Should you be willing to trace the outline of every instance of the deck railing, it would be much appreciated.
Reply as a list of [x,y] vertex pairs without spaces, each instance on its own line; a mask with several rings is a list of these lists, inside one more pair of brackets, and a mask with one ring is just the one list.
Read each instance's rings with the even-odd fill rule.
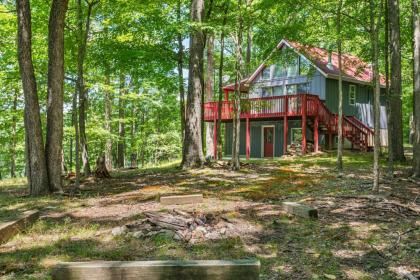
[[[318,104],[319,100],[317,96],[305,94],[297,94],[298,95],[268,97],[264,98],[253,98],[241,100],[241,118],[265,118],[286,116],[301,116],[304,109],[302,105],[306,98],[306,115],[313,116],[317,113]],[[207,102],[204,106],[205,111],[204,114],[205,121],[210,121],[218,119],[218,102]],[[233,101],[223,101],[222,104],[221,116],[222,120],[229,120],[233,118],[234,112]]]
[[[305,115],[309,117],[318,117],[319,124],[323,124],[329,132],[334,134],[338,134],[338,118],[337,114],[333,114],[319,98],[318,96],[309,94],[295,94],[297,95],[280,96],[260,98],[241,99],[241,111],[240,118],[245,119],[271,118],[287,116],[293,117]],[[342,127],[343,137],[348,139],[353,143],[366,148],[373,145],[373,131],[355,117],[343,117]],[[218,118],[218,102],[207,102],[204,106],[204,117],[205,121],[216,121]],[[223,101],[221,111],[221,120],[231,120],[234,116],[234,110],[233,101]]]

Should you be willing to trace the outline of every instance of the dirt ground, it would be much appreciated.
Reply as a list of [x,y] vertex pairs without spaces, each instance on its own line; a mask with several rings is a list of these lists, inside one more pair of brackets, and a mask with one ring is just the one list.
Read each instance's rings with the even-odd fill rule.
[[[31,228],[0,247],[0,279],[48,279],[51,267],[60,261],[193,259],[223,259],[258,258],[261,262],[261,279],[403,279],[401,274],[409,272],[420,278],[420,182],[409,178],[409,165],[397,165],[395,178],[382,177],[380,194],[371,194],[371,155],[348,153],[344,157],[345,171],[340,177],[334,169],[335,158],[328,154],[270,160],[246,161],[239,172],[230,171],[224,161],[202,169],[187,171],[180,170],[175,163],[157,168],[119,170],[112,173],[113,178],[104,180],[85,179],[80,190],[75,191],[69,182],[65,196],[53,196],[37,199],[27,197],[21,183],[11,182],[0,185],[0,220],[28,209],[37,208],[42,210],[42,219]],[[191,244],[159,235],[145,238],[134,238],[130,236],[112,236],[111,229],[144,218],[143,212],[152,211],[170,211],[174,208],[189,212],[222,213],[234,221],[237,235]],[[309,220],[288,215],[280,207],[282,201],[297,201],[316,207],[319,212],[319,220]],[[158,202],[159,195],[203,193],[205,202],[196,205],[164,206]]]

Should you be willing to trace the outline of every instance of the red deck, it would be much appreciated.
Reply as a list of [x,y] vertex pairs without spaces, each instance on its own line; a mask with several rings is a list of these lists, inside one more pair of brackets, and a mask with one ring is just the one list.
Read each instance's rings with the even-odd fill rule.
[[[284,124],[286,127],[288,117],[297,117],[302,118],[302,128],[306,128],[308,118],[314,121],[313,127],[314,131],[314,136],[318,139],[318,127],[327,131],[331,140],[331,136],[338,133],[338,116],[332,113],[316,95],[304,94],[296,94],[298,95],[280,96],[263,98],[245,99],[241,101],[241,119],[246,119],[248,124],[250,119],[259,119],[284,118]],[[359,120],[354,117],[344,117],[342,126],[343,132],[343,137],[347,139],[362,150],[366,150],[373,145],[373,131]],[[216,122],[218,118],[218,102],[207,102],[204,106],[204,120]],[[221,111],[221,121],[232,121],[234,113],[233,101],[223,101]],[[306,138],[303,147],[306,150]],[[302,131],[305,134],[306,129]]]

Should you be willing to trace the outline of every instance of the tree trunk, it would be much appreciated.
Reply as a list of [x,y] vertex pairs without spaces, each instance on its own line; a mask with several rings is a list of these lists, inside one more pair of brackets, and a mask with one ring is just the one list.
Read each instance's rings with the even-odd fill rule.
[[184,169],[193,168],[202,166],[204,162],[204,158],[202,146],[201,109],[202,91],[202,72],[204,43],[203,39],[204,39],[202,28],[201,26],[204,8],[204,0],[192,0],[191,5],[191,21],[200,25],[194,26],[194,30],[191,31],[190,40],[189,76],[187,103],[186,105],[185,128],[185,145],[183,151],[183,159],[181,164]]
[[74,127],[75,133],[75,169],[76,173],[75,178],[75,188],[79,188],[80,184],[80,135],[79,131],[78,114],[78,97],[78,90],[76,85],[75,90],[75,91],[73,95],[72,107],[73,113],[72,119]]
[[[182,146],[182,150],[184,150],[184,145],[185,145],[184,141],[185,137],[185,93],[184,84],[183,71],[184,57],[183,42],[183,37],[181,32],[178,32],[177,36],[178,44],[177,64],[178,70],[178,85],[180,101],[180,108],[181,126]],[[181,0],[178,0],[177,17],[177,21],[180,26],[181,23]]]
[[372,82],[374,89],[374,152],[373,175],[374,179],[373,186],[373,191],[379,192],[379,178],[380,174],[379,165],[380,143],[380,87],[379,64],[379,30],[380,15],[376,24],[375,21],[377,14],[377,9],[374,0],[370,0],[370,26],[372,61],[372,69],[373,73]]
[[392,131],[388,131],[392,136],[394,141],[392,141],[393,147],[392,146],[393,159],[396,160],[401,161],[405,160],[404,154],[403,141],[402,109],[402,102],[401,98],[402,92],[401,65],[400,27],[400,21],[399,0],[388,0],[388,5],[390,33],[391,61],[390,104],[391,104],[390,109],[392,125]]
[[240,170],[240,125],[241,103],[241,91],[242,69],[242,43],[243,29],[242,6],[242,0],[238,0],[238,7],[237,32],[235,40],[236,57],[235,82],[235,90],[234,111],[233,128],[234,126],[233,134],[232,157],[232,170]]
[[106,63],[105,76],[105,91],[104,89],[105,97],[105,130],[107,131],[108,135],[106,139],[105,148],[105,160],[106,168],[109,170],[113,169],[112,168],[112,128],[111,124],[112,110],[112,99],[110,75],[109,65],[107,64]]
[[10,152],[9,150],[10,156],[10,174],[11,178],[15,178],[16,176],[16,153],[17,135],[16,131],[17,119],[17,105],[19,92],[17,88],[15,88],[15,90],[13,98],[12,117],[11,131],[11,135]]
[[31,16],[29,0],[17,0],[16,5],[18,28],[18,59],[21,78],[25,101],[24,121],[25,127],[25,144],[27,167],[27,173],[29,189],[31,195],[40,195],[48,192],[48,176],[45,155],[39,106],[36,81],[32,59],[32,45]]
[[91,14],[93,7],[97,2],[88,3],[88,8],[86,20],[85,24],[85,28],[83,30],[83,19],[82,4],[81,0],[77,0],[77,5],[78,29],[78,53],[77,70],[78,72],[77,85],[79,100],[79,121],[80,143],[82,153],[83,169],[86,176],[90,176],[91,170],[89,160],[89,156],[87,143],[86,130],[87,91],[85,87],[84,76],[84,62],[86,54],[87,44],[88,34],[89,36]]
[[391,107],[392,105],[391,103],[392,101],[390,97],[390,90],[389,79],[390,75],[389,70],[389,15],[388,4],[384,3],[384,13],[385,21],[384,19],[385,24],[384,29],[385,27],[384,34],[385,34],[384,39],[385,40],[384,45],[384,59],[386,86],[385,84],[386,98],[387,122],[387,128],[388,134],[387,132],[388,146],[388,175],[393,178],[394,170],[394,155],[393,150],[394,142],[392,134],[393,120]]
[[[252,19],[248,18],[247,31],[247,40],[246,51],[245,68],[246,74],[247,76],[251,75],[251,65],[252,45],[252,27],[251,20]],[[249,9],[251,4],[252,4],[252,0],[247,0],[247,5]]]
[[224,14],[222,26],[222,31],[220,37],[220,60],[219,64],[218,83],[219,88],[218,97],[218,109],[217,132],[217,142],[218,152],[217,150],[218,155],[217,155],[220,160],[223,156],[223,144],[221,132],[222,118],[223,93],[223,77],[224,57],[225,43],[224,41],[225,37],[225,33],[224,29],[226,25],[227,20],[228,6],[228,1],[224,5]]
[[94,173],[96,178],[111,178],[111,177],[107,169],[106,164],[105,155],[100,155],[96,161],[96,167]]
[[49,24],[48,57],[48,87],[47,96],[48,100],[47,107],[46,146],[45,150],[46,154],[48,176],[49,180],[49,188],[51,192],[63,192],[62,179],[62,166],[63,134],[63,111],[64,89],[64,30],[65,18],[68,5],[68,0],[53,0],[50,13]]
[[[206,97],[207,101],[213,101],[214,97],[214,34],[210,33],[207,37],[207,71],[206,88],[205,86],[206,92]],[[214,159],[218,156],[214,154],[214,122],[206,122],[206,158]]]
[[343,169],[343,162],[342,158],[343,154],[343,132],[342,128],[343,118],[343,98],[342,75],[342,48],[341,25],[341,20],[342,0],[338,0],[337,19],[337,45],[338,55],[339,73],[339,77],[338,84],[339,82],[338,111],[338,136],[337,159],[337,168],[339,173],[342,173]]
[[[136,100],[132,100],[131,112],[130,131],[130,148],[131,152],[130,159],[130,167],[133,168],[137,168],[137,154],[136,137],[137,127],[136,123],[137,117],[137,104]],[[135,89],[135,94],[138,94],[139,90],[138,86],[138,82],[136,80]]]
[[123,168],[124,167],[125,157],[125,107],[124,109],[125,104],[124,100],[125,88],[125,75],[121,72],[120,71],[119,83],[120,81],[119,94],[119,101],[118,107],[119,119],[118,123],[119,129],[119,135],[117,149],[117,164],[119,168]]
[[414,39],[413,54],[413,73],[414,89],[413,93],[414,115],[414,124],[415,130],[413,145],[413,175],[416,177],[420,177],[420,112],[420,48],[420,20],[419,15],[418,0],[412,0],[413,26],[413,35]]

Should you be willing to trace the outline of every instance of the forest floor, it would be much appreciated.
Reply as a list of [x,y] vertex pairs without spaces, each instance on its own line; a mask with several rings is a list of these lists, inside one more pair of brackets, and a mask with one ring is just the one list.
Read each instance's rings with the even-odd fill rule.
[[[392,179],[381,178],[380,195],[372,196],[371,187],[371,175],[372,155],[346,152],[344,159],[345,170],[343,176],[336,175],[334,154],[311,155],[270,160],[246,160],[240,172],[232,172],[223,163],[197,170],[183,171],[177,167],[179,162],[155,168],[132,170],[119,170],[112,173],[113,178],[100,181],[90,179],[84,180],[80,191],[71,192],[71,184],[66,190],[67,196],[27,197],[23,180],[0,181],[0,222],[10,219],[23,211],[36,208],[42,210],[42,218],[29,229],[0,247],[0,279],[48,279],[51,267],[61,261],[118,260],[210,259],[225,259],[258,258],[261,262],[261,279],[399,279],[401,271],[409,271],[416,276],[420,276],[420,182],[408,178],[410,165],[399,165],[396,169],[396,177]],[[113,236],[111,232],[113,228],[141,219],[145,211],[167,211],[175,208],[186,211],[214,212],[223,213],[238,222],[238,235],[191,244],[175,240],[165,235],[156,235],[144,238],[135,238],[131,236]],[[309,220],[288,215],[282,211],[280,205],[284,201],[298,201],[317,207],[319,211],[319,220]],[[177,206],[163,206],[156,201],[158,196],[172,194],[188,194],[197,192],[204,193],[204,204]]]

